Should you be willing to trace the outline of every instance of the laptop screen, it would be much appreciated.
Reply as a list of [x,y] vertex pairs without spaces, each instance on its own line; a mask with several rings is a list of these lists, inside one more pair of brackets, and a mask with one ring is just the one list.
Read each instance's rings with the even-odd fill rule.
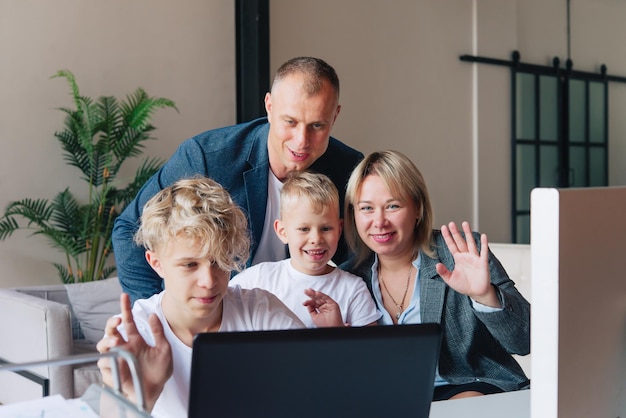
[[415,324],[413,325],[296,329],[292,330],[198,334],[194,340],[190,389],[189,417],[233,418],[342,417],[376,418],[398,416],[428,417],[440,347],[441,331],[439,324]]

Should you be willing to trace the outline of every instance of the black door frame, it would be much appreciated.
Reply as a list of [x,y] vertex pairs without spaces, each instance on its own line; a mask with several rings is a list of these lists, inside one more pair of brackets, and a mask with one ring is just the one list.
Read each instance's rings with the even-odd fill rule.
[[269,91],[270,81],[269,66],[269,0],[236,0],[235,5],[236,35],[236,90],[237,123],[248,121],[265,115],[263,100],[265,93]]

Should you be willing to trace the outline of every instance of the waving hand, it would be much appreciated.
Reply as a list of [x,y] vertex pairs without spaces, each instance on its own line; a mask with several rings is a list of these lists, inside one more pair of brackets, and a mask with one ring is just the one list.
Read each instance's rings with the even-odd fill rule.
[[481,251],[479,251],[475,242],[468,222],[462,222],[464,237],[460,232],[454,222],[450,222],[447,226],[442,226],[441,231],[448,248],[454,258],[455,266],[451,272],[442,262],[436,265],[437,272],[452,289],[471,298],[475,301],[484,305],[495,307],[501,306],[494,287],[491,285],[490,278],[488,252],[488,240],[485,234],[481,234]]

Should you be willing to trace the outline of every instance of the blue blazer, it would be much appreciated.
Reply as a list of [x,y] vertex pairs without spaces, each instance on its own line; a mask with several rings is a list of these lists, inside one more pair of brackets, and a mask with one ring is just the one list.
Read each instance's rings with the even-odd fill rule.
[[[265,117],[249,122],[204,132],[183,142],[174,154],[154,176],[146,182],[135,198],[116,220],[112,237],[118,276],[123,289],[133,300],[150,297],[162,290],[162,280],[145,261],[144,249],[136,245],[133,240],[144,205],[150,198],[179,179],[199,175],[210,177],[222,185],[247,215],[252,242],[249,264],[257,250],[257,244],[260,240],[264,224],[267,199],[269,164],[267,144],[269,125]],[[346,183],[352,170],[363,157],[361,153],[331,137],[327,150],[309,169],[328,175],[339,190],[342,214]],[[347,248],[342,239],[334,259],[338,264],[347,258]]]
[[[503,310],[490,313],[479,312],[474,309],[470,298],[451,289],[436,272],[435,266],[439,261],[452,270],[454,266],[454,260],[439,230],[435,230],[433,236],[434,257],[422,256],[420,272],[420,310],[422,323],[439,323],[442,327],[442,342],[439,361],[439,374],[450,384],[462,384],[481,381],[494,385],[506,391],[518,390],[526,387],[531,383],[511,354],[527,355],[530,351],[530,305],[519,292],[496,257],[490,251],[489,258],[491,282],[500,292],[504,306]],[[339,267],[363,278],[372,293],[372,266],[374,262],[373,252],[369,259],[357,267],[351,259]],[[479,247],[480,243],[479,235],[475,233],[474,237]]]

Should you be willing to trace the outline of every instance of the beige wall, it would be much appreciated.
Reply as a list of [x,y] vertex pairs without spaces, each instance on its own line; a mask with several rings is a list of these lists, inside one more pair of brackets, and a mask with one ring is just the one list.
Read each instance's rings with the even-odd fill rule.
[[[451,220],[469,220],[494,241],[509,241],[510,183],[510,84],[508,68],[460,62],[459,55],[472,54],[510,60],[511,51],[520,50],[524,62],[548,65],[555,55],[565,61],[567,50],[566,1],[557,0],[270,0],[271,71],[293,55],[314,55],[326,59],[337,69],[342,81],[342,111],[333,134],[364,152],[393,147],[412,157],[429,182],[436,212],[436,225]],[[181,111],[159,110],[154,120],[158,140],[148,144],[147,155],[168,157],[182,139],[207,129],[235,122],[234,0],[186,0],[179,2],[160,0],[113,0],[92,3],[82,0],[0,0],[0,207],[23,197],[50,197],[68,185],[77,191],[82,185],[75,170],[65,165],[53,132],[61,127],[62,115],[55,107],[71,105],[65,82],[47,78],[63,67],[75,72],[82,92],[93,97],[103,94],[123,95],[141,85],[150,94],[174,99]],[[605,62],[611,74],[626,76],[626,28],[620,20],[626,13],[626,3],[609,0],[571,0],[571,53],[576,69],[594,71]],[[60,257],[41,237],[27,238],[23,233],[0,243],[0,286],[59,282],[51,263]],[[626,134],[622,116],[626,111],[626,84],[610,83],[610,184],[626,185]]]
[[[394,148],[407,154],[419,166],[430,186],[438,219],[452,219],[472,212],[472,191],[464,181],[471,178],[472,165],[460,160],[471,153],[471,67],[459,61],[458,56],[472,50],[472,2],[466,0],[426,1],[404,0],[383,1],[371,0],[318,0],[314,2],[305,0],[270,0],[270,18],[271,60],[273,69],[287,58],[297,55],[312,55],[324,58],[336,68],[341,80],[341,113],[332,134],[365,153],[385,148]],[[456,208],[447,204],[451,197],[455,198]],[[433,187],[442,180],[446,187]]]
[[[487,233],[493,242],[510,242],[510,74],[508,68],[461,62],[458,56],[466,54],[509,60],[513,50],[520,50],[524,62],[549,65],[555,55],[564,62],[567,57],[567,3],[562,0],[393,0],[384,2],[377,0],[271,0],[271,61],[274,68],[287,58],[296,55],[317,55],[326,59],[337,68],[342,82],[342,111],[334,131],[335,136],[365,152],[394,147],[410,156],[422,171],[429,185],[436,212],[435,227],[446,221],[471,220],[474,228]],[[572,0],[571,5],[571,54],[576,70],[597,71],[600,64],[606,63],[611,74],[626,76],[626,28],[620,21],[626,14],[626,4],[609,0]],[[626,85],[613,82],[610,86],[610,185],[626,185],[626,134],[622,114],[626,113]]]
[[[68,186],[80,197],[84,182],[77,178],[79,171],[65,164],[54,132],[62,128],[64,114],[55,108],[72,105],[65,79],[49,79],[58,69],[68,69],[74,73],[82,93],[89,96],[114,95],[121,98],[141,85],[150,95],[166,97],[175,101],[180,112],[159,109],[153,120],[157,141],[148,142],[146,155],[168,158],[181,140],[204,130],[235,123],[235,55],[234,2],[230,0],[185,0],[181,2],[162,0],[112,0],[102,1],[66,0],[0,0],[0,192],[0,207],[4,208],[8,202],[25,198],[50,198]],[[28,233],[18,231],[14,236],[0,243],[0,287],[30,284],[57,284],[60,280],[50,262],[63,262],[62,254],[50,248],[44,237],[27,237]],[[135,172],[136,163],[128,161],[127,173]]]

